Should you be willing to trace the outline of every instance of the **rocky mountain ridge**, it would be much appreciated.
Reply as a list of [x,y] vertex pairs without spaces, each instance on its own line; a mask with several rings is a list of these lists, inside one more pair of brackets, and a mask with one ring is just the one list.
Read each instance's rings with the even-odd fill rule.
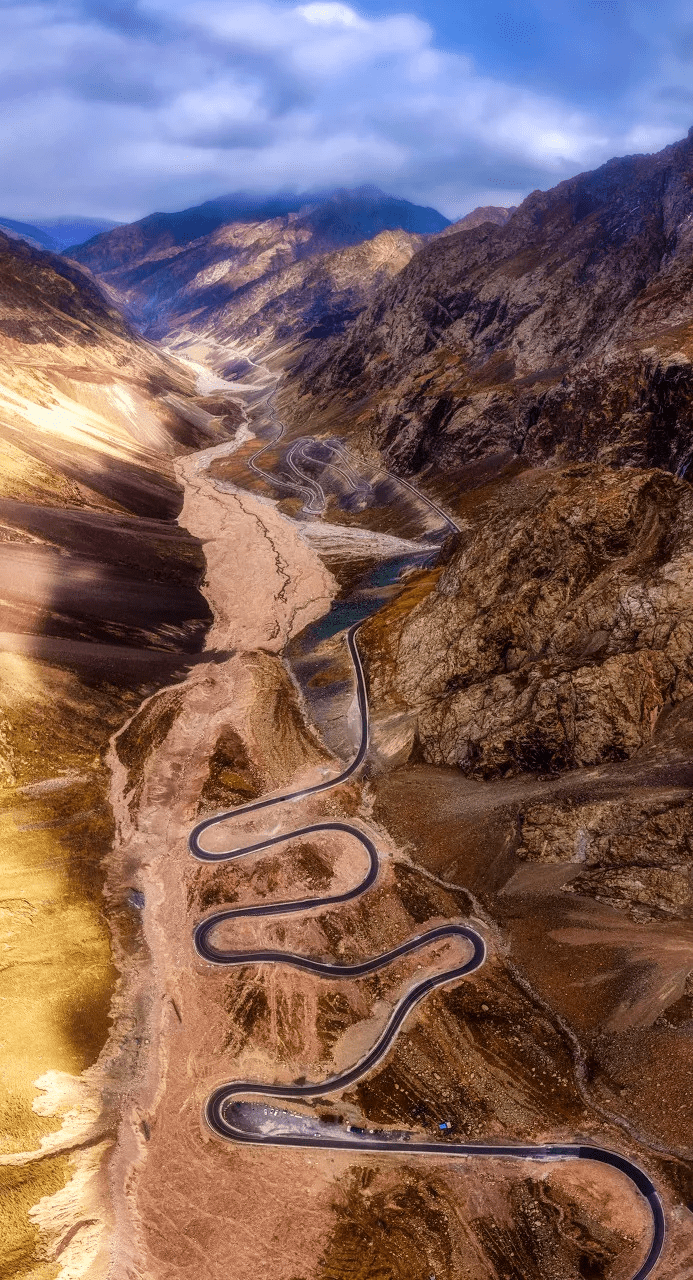
[[438,234],[445,236],[457,234],[458,231],[482,225],[488,223],[503,227],[516,211],[517,206],[479,206],[455,221]]
[[626,157],[529,196],[505,224],[452,229],[425,245],[331,348],[311,351],[296,375],[289,396],[305,398],[295,415],[328,422],[348,419],[404,473],[460,469],[485,457],[530,462],[593,460],[613,465],[654,465],[685,472],[688,462],[693,351],[689,304],[693,264],[693,135],[655,155]]
[[[71,252],[74,259],[92,269],[112,297],[141,331],[174,347],[198,353],[199,346],[210,361],[226,346],[250,341],[258,349],[336,334],[365,307],[375,291],[401,269],[424,241],[423,236],[446,227],[448,221],[436,212],[387,196],[374,188],[335,192],[306,205],[304,197],[261,199],[227,197],[176,215],[156,215],[98,238]],[[229,362],[223,355],[215,362],[221,373]]]
[[449,225],[449,221],[435,209],[419,206],[400,198],[390,196],[373,186],[309,194],[283,193],[267,196],[241,192],[220,197],[175,213],[155,213],[92,238],[88,243],[72,247],[80,250],[79,260],[100,273],[131,266],[139,259],[174,248],[179,248],[210,235],[220,227],[234,224],[268,222],[285,218],[296,218],[307,224],[318,237],[322,236],[323,248],[332,249],[369,238],[384,230],[400,229],[417,234],[435,234]]
[[[242,232],[226,228],[214,237],[223,240],[224,261],[203,270],[175,294],[175,318],[163,308],[163,314],[147,330],[151,337],[161,333],[170,349],[194,355],[198,353],[223,375],[234,375],[238,356],[250,350],[257,354],[278,347],[291,349],[306,343],[318,343],[339,333],[366,306],[376,289],[399,273],[424,241],[423,237],[400,231],[384,231],[369,241],[329,253],[306,256],[281,266],[287,239],[284,228],[279,231],[269,262],[256,256],[257,240],[247,241],[257,229],[245,227]],[[267,244],[268,227],[263,223],[257,230],[259,240]],[[238,241],[242,239],[248,248],[246,264]],[[217,282],[215,273],[228,268],[228,275]]]

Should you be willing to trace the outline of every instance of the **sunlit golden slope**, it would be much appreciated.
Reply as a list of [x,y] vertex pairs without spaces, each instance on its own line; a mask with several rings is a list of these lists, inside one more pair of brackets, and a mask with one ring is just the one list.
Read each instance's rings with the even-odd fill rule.
[[[175,453],[217,442],[237,423],[233,405],[195,395],[194,376],[135,337],[82,270],[0,234],[0,775],[0,914],[2,957],[0,973],[1,1184],[0,1277],[50,1278],[69,1260],[74,1203],[91,1204],[85,1229],[92,1255],[98,1256],[103,1200],[97,1192],[101,1163],[114,1134],[99,1083],[80,1074],[95,1062],[105,1042],[115,974],[104,906],[101,862],[113,837],[105,758],[109,737],[147,694],[182,670],[202,643],[210,614],[197,588],[204,561],[198,544],[174,523],[182,500],[171,466]],[[126,901],[111,903],[110,923],[118,922],[119,946],[137,934],[137,909]],[[119,1064],[115,1059],[104,1069],[117,1093]]]

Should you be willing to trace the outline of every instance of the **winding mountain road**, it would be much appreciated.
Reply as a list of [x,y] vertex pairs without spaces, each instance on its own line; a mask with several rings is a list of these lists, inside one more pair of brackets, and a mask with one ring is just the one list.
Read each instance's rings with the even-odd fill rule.
[[[288,952],[266,949],[251,951],[222,950],[213,944],[212,935],[220,924],[241,918],[286,915],[348,902],[368,891],[378,877],[380,862],[378,850],[368,835],[353,824],[338,822],[315,823],[221,852],[207,851],[200,840],[205,831],[267,809],[292,803],[341,785],[359,770],[368,752],[369,716],[365,678],[356,639],[360,621],[347,630],[346,639],[353,664],[360,724],[360,742],[355,756],[341,773],[311,787],[266,798],[204,820],[194,827],[189,838],[189,851],[199,861],[215,863],[233,860],[321,831],[340,831],[354,838],[368,854],[368,869],[362,879],[352,888],[340,894],[228,909],[206,916],[194,929],[194,945],[199,956],[210,964],[230,966],[267,963],[282,964],[332,978],[359,977],[378,971],[396,959],[442,939],[458,938],[471,947],[471,956],[463,963],[415,984],[396,1004],[381,1035],[366,1055],[346,1071],[319,1082],[290,1085],[270,1085],[252,1081],[235,1081],[221,1084],[206,1101],[205,1118],[210,1129],[221,1138],[247,1144],[381,1152],[392,1154],[505,1158],[545,1162],[577,1159],[606,1164],[623,1174],[648,1204],[652,1220],[652,1235],[646,1258],[629,1280],[643,1280],[653,1272],[664,1246],[666,1222],[660,1197],[649,1175],[630,1159],[608,1149],[579,1143],[550,1143],[542,1145],[416,1141],[407,1134],[356,1134],[345,1128],[334,1133],[264,1132],[242,1127],[238,1099],[259,1097],[285,1100],[318,1099],[354,1084],[382,1061],[408,1014],[433,990],[468,976],[484,963],[487,948],[481,935],[469,926],[452,922],[413,937],[392,950],[359,963],[339,965]],[[255,464],[255,460],[282,437],[284,429],[272,407],[271,418],[280,428],[279,436],[256,452],[248,462],[251,469],[272,482],[296,489],[300,486],[273,477]],[[405,481],[400,482],[443,518],[448,528],[459,528],[449,516]],[[314,500],[315,490],[307,484],[300,489]]]

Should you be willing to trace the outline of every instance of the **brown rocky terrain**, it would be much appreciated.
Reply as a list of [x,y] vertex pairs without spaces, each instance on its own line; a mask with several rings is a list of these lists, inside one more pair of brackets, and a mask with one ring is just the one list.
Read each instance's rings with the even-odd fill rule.
[[[460,533],[449,541],[439,565],[412,576],[405,590],[362,628],[378,755],[372,783],[375,816],[434,882],[463,886],[495,923],[512,978],[562,1033],[572,1063],[568,1075],[587,1110],[642,1144],[676,1190],[684,1232],[689,1240],[693,1114],[685,1085],[691,1066],[693,935],[691,700],[688,671],[690,486],[663,471],[584,464],[512,471],[458,498]],[[404,1111],[416,1092],[402,1070],[388,1076],[383,1098],[407,1096]],[[528,1022],[516,1005],[504,1034],[510,1044]],[[515,1040],[510,1075],[515,1085],[519,1058],[528,1063],[533,1053]],[[388,1101],[368,1113],[401,1119],[402,1111]],[[470,997],[467,985],[443,998],[448,1006]],[[484,1034],[499,996],[485,998]],[[493,1098],[493,1084],[487,1079],[480,1095]],[[533,1028],[532,1045],[549,1043]],[[374,1107],[373,1086],[360,1086]]]
[[[229,364],[233,371],[238,345],[250,351],[319,341],[338,332],[365,307],[379,286],[387,282],[405,266],[423,242],[423,237],[400,231],[385,231],[361,244],[328,253],[318,253],[291,263],[291,253],[275,252],[288,238],[285,228],[278,228],[272,252],[264,254],[273,229],[262,223],[259,227],[225,228],[214,234],[217,241],[223,241],[224,260],[204,269],[175,294],[176,317],[165,314],[146,329],[153,336],[163,336],[172,349],[194,354],[201,347],[207,362],[224,374]],[[245,241],[247,267],[238,260],[229,241]],[[256,275],[260,262],[266,268],[258,279]],[[217,272],[226,271],[217,287]],[[288,258],[291,265],[277,265]]]
[[693,503],[689,486],[661,472],[632,469],[616,472],[583,464],[567,469],[526,471],[492,490],[485,503],[479,501],[446,565],[411,587],[411,607],[406,593],[364,628],[364,642],[372,647],[369,678],[376,707],[415,712],[417,737],[425,759],[489,778],[521,769],[548,772],[628,758],[649,743],[664,708],[682,705],[693,693],[690,571],[693,552]]
[[[529,470],[470,494],[466,523],[444,565],[419,576],[400,597],[363,627],[374,713],[384,727],[396,722],[401,754],[402,722],[408,723],[410,749],[431,763],[458,766],[466,775],[490,779],[530,772],[550,776],[614,762],[650,760],[650,772],[664,781],[664,759],[686,782],[691,716],[690,567],[693,548],[691,487],[662,472],[628,469],[621,472],[584,464],[556,470]],[[645,801],[636,795],[631,808],[623,799],[540,807],[525,814],[520,855],[532,861],[578,864],[580,872],[570,890],[688,917],[693,907],[688,806],[678,794]]]
[[[143,895],[145,933],[152,960],[141,969],[151,1047],[134,1071],[116,1161],[116,1256],[124,1269],[150,1277],[259,1275],[274,1280],[397,1277],[539,1278],[629,1277],[637,1266],[646,1225],[642,1207],[609,1170],[452,1161],[348,1153],[236,1148],[209,1136],[200,1118],[206,1095],[219,1081],[231,1078],[285,1081],[322,1078],[356,1060],[379,1034],[390,1007],[423,966],[432,974],[451,963],[450,947],[438,945],[364,980],[333,983],[277,965],[216,970],[189,958],[190,932],[202,915],[217,906],[344,890],[359,873],[347,836],[305,838],[234,864],[197,866],[187,854],[186,835],[199,816],[323,776],[330,759],[309,726],[280,656],[302,622],[318,617],[336,586],[293,522],[263,497],[213,488],[193,458],[182,465],[190,483],[183,520],[207,545],[210,595],[217,620],[209,641],[231,655],[226,662],[200,665],[183,686],[157,694],[114,741],[120,862]],[[361,901],[297,918],[237,921],[220,929],[219,945],[270,946],[348,961],[369,956],[443,919],[472,919],[483,930],[492,954],[475,979],[431,997],[409,1021],[384,1063],[345,1095],[319,1100],[313,1111],[326,1123],[357,1123],[430,1133],[444,1116],[454,1139],[582,1135],[641,1152],[586,1086],[573,1027],[513,967],[502,932],[463,886],[470,878],[463,845],[453,879],[445,883],[434,867],[435,841],[407,852],[372,816],[409,842],[419,834],[406,801],[388,814],[387,778],[382,791],[358,783],[295,803],[286,819],[292,825],[348,817],[374,833],[385,862],[378,883]],[[220,849],[268,831],[260,814],[209,834],[209,847]],[[689,1265],[683,1209],[673,1208],[668,1274]],[[687,1185],[679,1163],[654,1158],[664,1187]],[[652,1150],[639,1155],[653,1168]]]
[[328,350],[312,350],[298,369],[289,405],[300,420],[355,426],[403,472],[449,473],[484,459],[504,460],[519,456],[528,462],[592,460],[614,465],[658,466],[685,474],[690,455],[691,345],[689,299],[693,245],[692,136],[655,155],[627,157],[528,197],[505,225],[452,228],[425,246]]

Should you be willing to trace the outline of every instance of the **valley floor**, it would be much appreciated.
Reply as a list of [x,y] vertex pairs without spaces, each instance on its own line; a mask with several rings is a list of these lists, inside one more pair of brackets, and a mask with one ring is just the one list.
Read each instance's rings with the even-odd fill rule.
[[[348,758],[349,670],[340,641],[325,638],[320,679],[299,692],[283,658],[293,638],[326,612],[364,550],[351,533],[322,560],[314,525],[308,531],[269,496],[212,479],[236,448],[228,443],[176,463],[187,493],[180,523],[205,546],[205,592],[215,617],[203,660],[184,679],[148,698],[112,742],[112,798],[118,834],[108,876],[113,899],[131,885],[142,908],[143,943],[124,964],[121,998],[134,1020],[141,1049],[122,1106],[119,1136],[108,1170],[115,1207],[107,1263],[78,1217],[69,1243],[71,1275],[158,1280],[241,1280],[251,1274],[271,1280],[387,1280],[598,1277],[627,1280],[637,1271],[648,1230],[648,1211],[619,1175],[605,1166],[464,1160],[245,1148],[219,1142],[203,1125],[204,1100],[220,1082],[235,1078],[282,1083],[322,1079],[358,1060],[379,1035],[395,1002],[414,981],[454,964],[449,943],[438,944],[365,979],[335,982],[271,966],[215,970],[193,955],[192,928],[212,907],[340,892],[363,875],[350,843],[337,833],[284,846],[237,865],[197,866],[187,852],[187,834],[199,818],[276,790],[307,786],[339,770],[332,743]],[[634,926],[611,908],[567,907],[559,929],[541,913],[552,910],[553,883],[512,881],[511,818],[514,783],[499,792],[423,766],[390,767],[295,804],[291,825],[354,818],[383,851],[383,870],[372,892],[351,905],[291,919],[236,921],[218,942],[237,948],[273,947],[347,962],[369,957],[448,919],[472,920],[490,945],[488,965],[453,989],[435,994],[413,1014],[384,1063],[342,1097],[317,1104],[322,1121],[406,1129],[429,1136],[443,1120],[456,1140],[588,1141],[621,1150],[647,1167],[665,1196],[669,1223],[667,1250],[658,1274],[674,1279],[693,1269],[687,1213],[676,1201],[686,1167],[640,1118],[624,1124],[600,1083],[593,1087],[580,1041],[584,1026],[562,994],[573,986],[587,946],[598,958],[583,985],[620,980],[607,958],[629,947]],[[340,726],[323,702],[316,733],[309,713],[318,688],[333,688]],[[242,823],[242,844],[266,835],[268,824],[252,818]],[[547,939],[556,971],[540,975],[535,962]],[[676,983],[676,949],[690,944],[671,931],[668,966]],[[524,905],[540,894],[538,933]],[[229,833],[218,832],[209,845],[222,850]]]

